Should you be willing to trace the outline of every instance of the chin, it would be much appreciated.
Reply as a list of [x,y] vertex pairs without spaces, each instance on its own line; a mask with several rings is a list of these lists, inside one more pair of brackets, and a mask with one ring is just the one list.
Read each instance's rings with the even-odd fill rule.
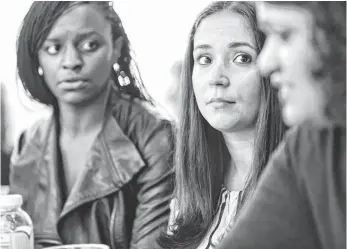
[[284,110],[283,108],[282,118],[283,116],[283,121],[286,125],[290,127],[291,126],[298,125],[303,122],[305,121],[305,119],[303,115],[299,115],[302,113],[300,111],[291,109],[289,108],[285,108]]
[[238,122],[234,120],[220,120],[216,119],[211,122],[208,123],[215,129],[221,132],[230,132],[230,130],[233,130],[237,128],[238,124]]
[[84,91],[86,92],[79,91],[75,91],[77,92],[70,92],[66,93],[63,95],[58,99],[60,103],[62,103],[70,105],[77,105],[75,106],[82,105],[87,105],[92,103],[96,101],[97,99],[105,97],[103,93],[106,93],[106,91],[100,92],[90,92]]
[[78,106],[79,105],[83,105],[87,104],[87,103],[92,101],[93,98],[88,96],[84,96],[78,95],[80,96],[74,95],[76,96],[69,95],[71,96],[64,96],[64,97],[59,99],[59,102],[64,104],[67,105],[74,105]]
[[284,114],[283,117],[283,121],[286,126],[290,127],[294,125],[295,125],[296,122],[295,122],[289,118],[287,118]]

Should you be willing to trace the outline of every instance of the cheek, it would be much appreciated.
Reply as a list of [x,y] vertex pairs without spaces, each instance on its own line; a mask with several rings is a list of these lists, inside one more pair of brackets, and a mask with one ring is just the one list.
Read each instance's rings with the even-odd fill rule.
[[38,58],[39,64],[43,69],[44,73],[51,74],[53,74],[58,71],[59,63],[59,57],[57,56],[50,56],[45,53],[46,52],[40,51],[38,54]]
[[89,76],[93,78],[95,82],[103,82],[108,79],[113,65],[112,62],[111,58],[107,58],[106,55],[102,56],[99,55],[92,58],[89,58],[87,65],[88,69],[86,68],[88,72]]
[[257,84],[251,84],[246,88],[248,89],[244,89],[242,93],[242,98],[244,105],[244,112],[249,114],[251,116],[257,115],[258,112],[260,107],[260,82]]
[[280,57],[283,65],[285,70],[289,76],[294,77],[305,77],[316,67],[318,60],[317,53],[313,49],[312,45],[310,43],[307,39],[296,39],[293,43],[285,46],[280,50]]
[[238,89],[238,97],[240,101],[240,103],[239,107],[245,118],[249,120],[249,122],[254,122],[256,118],[258,115],[261,103],[261,83],[259,78],[253,78],[253,80],[248,82],[244,82],[244,85]]
[[305,119],[310,118],[320,117],[324,115],[324,108],[326,105],[326,100],[323,89],[319,87],[318,83],[314,82],[309,82],[311,83],[306,82],[306,83],[297,84],[294,91],[291,92],[291,98],[289,98],[285,106],[283,115],[287,121],[291,124],[295,124],[300,122]]
[[55,86],[58,79],[57,73],[58,73],[59,64],[58,60],[53,58],[48,58],[43,56],[40,58],[39,56],[39,63],[43,70],[43,76],[46,83],[52,92],[55,92],[54,87]]
[[104,58],[96,58],[92,60],[91,61],[90,66],[90,70],[94,73],[99,74],[103,74],[111,69],[112,65],[111,61]]
[[240,83],[234,85],[236,85],[236,92],[238,96],[242,101],[244,103],[248,106],[254,106],[258,107],[260,103],[261,80],[259,74],[256,70],[252,70],[244,75],[235,82],[239,82]]
[[106,47],[101,50],[91,55],[90,57],[86,57],[86,59],[89,59],[89,63],[90,63],[92,67],[97,68],[95,67],[101,68],[106,66],[107,65],[112,65],[112,50]]
[[310,109],[322,109],[325,104],[325,98],[323,89],[319,86],[319,83],[312,81],[310,82],[309,82],[298,84],[295,94],[302,107],[303,106],[310,107]]
[[298,69],[299,71],[302,66],[301,64],[302,62],[302,58],[301,56],[303,55],[300,48],[298,46],[290,45],[289,45],[284,46],[283,44],[279,52],[279,57],[281,61],[281,70],[283,70],[288,75],[294,76],[294,72],[298,73]]

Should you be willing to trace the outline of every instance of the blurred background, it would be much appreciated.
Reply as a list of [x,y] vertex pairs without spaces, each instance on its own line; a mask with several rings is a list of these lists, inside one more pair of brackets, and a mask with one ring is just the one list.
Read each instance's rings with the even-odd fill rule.
[[[115,0],[113,6],[121,18],[126,31],[132,44],[144,83],[152,96],[164,109],[170,117],[175,115],[174,105],[177,79],[175,75],[180,73],[177,66],[183,57],[188,39],[188,34],[193,22],[197,15],[212,0],[196,0],[183,2],[178,1],[140,0]],[[1,136],[2,166],[6,164],[13,145],[20,133],[48,111],[45,107],[33,102],[26,97],[16,74],[16,40],[22,20],[33,1],[25,0],[23,1],[4,1],[0,3],[0,29],[2,33],[0,41],[0,52],[1,56],[0,63],[1,103]],[[7,171],[2,167],[2,180],[1,185],[7,185]]]

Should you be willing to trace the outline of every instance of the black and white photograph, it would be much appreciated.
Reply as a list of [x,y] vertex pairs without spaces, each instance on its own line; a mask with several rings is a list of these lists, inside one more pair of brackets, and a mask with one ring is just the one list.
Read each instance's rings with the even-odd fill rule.
[[0,38],[1,148],[0,220],[0,249],[294,249],[346,249],[346,1],[226,1],[198,0],[184,1],[146,0],[82,1],[25,1],[5,1],[0,3]]

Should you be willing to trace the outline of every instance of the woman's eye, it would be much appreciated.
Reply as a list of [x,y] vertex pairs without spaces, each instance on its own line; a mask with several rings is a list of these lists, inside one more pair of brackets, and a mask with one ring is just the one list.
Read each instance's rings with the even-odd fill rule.
[[92,41],[88,41],[84,43],[83,43],[81,47],[83,51],[87,51],[88,52],[94,51],[98,48],[98,44],[96,42]]
[[252,61],[252,60],[251,56],[250,56],[246,54],[241,54],[237,56],[236,57],[234,60],[234,62],[242,64],[251,63]]
[[197,60],[200,65],[206,65],[211,63],[212,61],[209,57],[205,56],[201,56],[197,58]]
[[61,47],[59,46],[61,45],[56,44],[54,45],[48,46],[46,49],[47,52],[52,55],[57,55],[55,54],[59,53]]

